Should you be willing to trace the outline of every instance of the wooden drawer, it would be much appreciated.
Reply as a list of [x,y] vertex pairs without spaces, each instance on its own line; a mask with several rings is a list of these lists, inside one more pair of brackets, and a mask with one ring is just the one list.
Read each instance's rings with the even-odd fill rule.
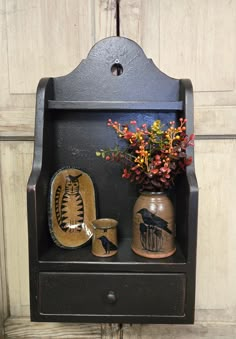
[[180,273],[176,274],[166,274],[112,273],[51,273],[39,273],[39,313],[42,315],[92,315],[127,315],[176,316],[184,316],[185,296],[185,289],[186,279],[185,274]]

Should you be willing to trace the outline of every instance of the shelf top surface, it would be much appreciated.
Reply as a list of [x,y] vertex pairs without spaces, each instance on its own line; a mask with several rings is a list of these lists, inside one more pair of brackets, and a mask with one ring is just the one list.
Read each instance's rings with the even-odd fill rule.
[[88,109],[95,110],[125,110],[123,109],[130,110],[164,110],[168,111],[173,110],[183,110],[183,101],[171,101],[167,102],[161,101],[158,102],[154,101],[62,101],[48,100],[48,109],[72,109],[70,110],[78,109],[80,110],[85,109],[90,110]]
[[46,269],[48,268],[56,270],[62,268],[66,265],[67,269],[72,269],[73,270],[79,268],[87,270],[97,269],[99,271],[104,271],[108,270],[117,271],[139,271],[145,269],[150,269],[154,271],[161,271],[172,267],[174,271],[178,271],[180,267],[184,268],[186,265],[186,260],[178,244],[177,245],[175,254],[167,258],[159,259],[148,259],[134,254],[131,248],[131,239],[125,238],[120,242],[117,254],[113,256],[104,258],[94,256],[91,252],[91,244],[74,250],[65,250],[53,245],[40,257],[39,262],[40,267]]

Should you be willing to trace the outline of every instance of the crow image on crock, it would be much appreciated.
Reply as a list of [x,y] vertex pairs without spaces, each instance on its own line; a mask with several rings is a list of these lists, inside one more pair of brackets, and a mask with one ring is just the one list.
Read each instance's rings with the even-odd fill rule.
[[167,221],[152,213],[147,209],[143,208],[136,213],[141,214],[143,222],[140,223],[140,237],[141,243],[144,249],[146,249],[150,251],[160,251],[162,247],[163,237],[163,231],[168,232],[166,233],[172,234],[172,231],[168,228],[168,224]]
[[107,237],[103,236],[102,236],[97,239],[101,240],[101,242],[106,254],[108,254],[111,252],[109,251],[113,251],[117,250],[117,246],[110,241]]

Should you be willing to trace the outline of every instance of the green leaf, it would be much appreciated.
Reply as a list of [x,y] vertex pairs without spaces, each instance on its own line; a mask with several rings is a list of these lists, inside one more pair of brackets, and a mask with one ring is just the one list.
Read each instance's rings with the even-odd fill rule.
[[97,156],[101,156],[101,152],[98,152],[97,150],[96,155]]

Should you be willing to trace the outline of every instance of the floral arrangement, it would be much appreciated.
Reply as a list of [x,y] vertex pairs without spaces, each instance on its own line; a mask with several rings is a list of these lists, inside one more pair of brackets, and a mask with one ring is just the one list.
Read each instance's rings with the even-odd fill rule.
[[186,166],[190,165],[192,161],[191,157],[187,155],[186,150],[188,146],[193,146],[194,136],[193,134],[188,137],[186,133],[186,119],[180,118],[179,120],[180,124],[177,127],[174,121],[169,121],[169,127],[165,130],[160,120],[156,120],[149,128],[146,123],[138,127],[136,121],[131,121],[126,124],[121,124],[116,121],[108,120],[107,125],[115,130],[119,138],[125,141],[126,147],[124,148],[118,145],[113,149],[101,150],[95,153],[101,157],[108,161],[113,161],[120,162],[123,167],[123,172],[122,177],[142,186],[142,190],[155,191],[163,191],[173,186],[175,177],[185,170]]

